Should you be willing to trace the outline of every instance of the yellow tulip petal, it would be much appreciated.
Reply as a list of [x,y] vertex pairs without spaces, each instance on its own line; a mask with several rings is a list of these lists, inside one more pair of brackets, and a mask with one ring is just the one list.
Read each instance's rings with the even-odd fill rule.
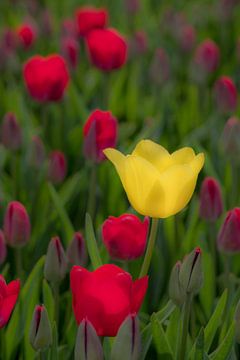
[[196,156],[195,157],[189,164],[191,167],[193,171],[194,172],[198,174],[202,168],[204,164],[205,158],[203,153],[201,153]]
[[108,159],[113,163],[117,171],[122,182],[124,182],[125,176],[125,165],[127,157],[125,156],[119,151],[113,148],[106,148],[108,149],[104,149],[103,152]]
[[[197,177],[197,173],[195,174],[192,169],[189,165],[175,165],[170,168],[161,174],[160,179],[160,184],[162,189],[164,189],[164,203],[159,204],[159,217],[167,217],[175,214],[184,208],[190,200],[192,195],[195,188]],[[152,197],[151,194],[150,192],[150,197]]]
[[164,170],[172,164],[171,156],[170,155],[166,149],[160,145],[153,142],[154,141],[147,140],[143,140],[138,143],[133,152],[132,155],[135,155],[141,157],[145,159],[158,169],[159,173],[160,172]]
[[[145,201],[150,189],[152,189],[154,185],[159,179],[159,174],[155,167],[143,158],[132,155],[128,155],[125,165],[126,167],[126,173],[125,180],[123,183],[123,185],[127,194],[129,201],[134,209],[136,209],[140,214],[145,215],[151,216],[151,209],[153,205],[150,203]],[[159,198],[154,201],[161,201],[163,194],[163,190],[159,184],[156,196]]]
[[188,147],[184,147],[184,148],[178,150],[172,153],[171,156],[173,160],[173,163],[178,164],[186,164],[190,162],[190,161],[194,159],[195,155],[195,154],[192,148]]

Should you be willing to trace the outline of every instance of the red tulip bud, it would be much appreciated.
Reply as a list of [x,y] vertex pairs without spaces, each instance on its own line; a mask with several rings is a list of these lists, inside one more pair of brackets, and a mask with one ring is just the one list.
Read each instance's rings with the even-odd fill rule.
[[1,266],[4,262],[6,258],[7,252],[7,250],[5,240],[4,234],[2,230],[0,230],[0,264]]
[[96,162],[100,162],[106,159],[104,153],[103,155],[103,150],[109,147],[115,147],[117,139],[117,130],[118,126],[117,119],[113,116],[111,112],[107,111],[102,111],[97,109],[91,113],[85,124],[83,129],[84,143],[84,154],[87,159],[90,159]]
[[204,219],[210,221],[214,221],[218,219],[221,215],[223,211],[223,204],[221,190],[219,183],[214,178],[208,177],[204,179],[204,180],[201,187],[200,198],[200,216]]
[[63,152],[56,150],[51,153],[49,157],[48,174],[49,180],[54,184],[58,184],[62,182],[65,179],[67,170],[67,164],[65,156]]
[[48,36],[52,34],[53,32],[53,18],[51,13],[47,9],[43,11],[41,18],[41,24],[42,24],[41,28],[41,32],[46,36]]
[[66,37],[62,39],[61,49],[64,57],[68,63],[72,68],[76,68],[77,64],[78,64],[79,52],[79,45],[77,41],[73,38],[69,37]]
[[234,208],[228,212],[224,222],[222,226],[218,235],[217,241],[217,245],[219,250],[225,253],[235,253],[240,251],[240,208]]
[[71,19],[64,19],[63,24],[62,22],[61,32],[63,36],[69,36],[75,38],[77,37],[77,29],[75,21],[74,21]]
[[147,35],[144,30],[140,30],[136,32],[135,32],[130,40],[129,45],[129,52],[131,56],[137,56],[142,55],[145,53],[146,53],[148,46],[148,40]]
[[12,150],[16,150],[19,149],[22,143],[22,134],[21,129],[14,114],[9,112],[4,117],[3,122],[1,128],[1,141],[5,147]]
[[230,156],[233,159],[231,160],[235,160],[239,159],[240,155],[240,123],[239,119],[235,117],[231,117],[226,123],[223,132],[222,139],[223,147],[225,151],[226,154]]
[[198,66],[198,70],[199,70],[205,74],[214,72],[217,69],[219,62],[220,53],[219,48],[215,42],[210,39],[206,39],[198,46],[195,53],[194,60],[195,64]]
[[44,305],[37,305],[34,311],[30,329],[29,339],[32,346],[34,350],[43,350],[49,347],[52,343],[52,332],[50,322],[49,320],[47,311]]
[[194,250],[189,254],[185,257],[180,268],[179,277],[180,286],[186,294],[193,294],[197,293],[200,289],[202,285],[203,279],[202,260],[202,256],[201,249],[197,248]]
[[31,227],[29,217],[27,212],[25,208],[21,203],[16,201],[11,201],[8,205],[4,218],[4,232],[6,241],[9,246],[16,247],[20,247],[25,245],[28,241],[30,237],[30,233]]
[[236,87],[231,78],[230,78],[226,76],[221,76],[216,82],[214,86],[213,92],[217,107],[220,112],[230,112],[235,111],[235,110],[237,106],[237,91]]
[[67,269],[67,258],[59,237],[56,237],[52,238],[49,244],[46,256],[45,264],[44,269],[44,275],[46,279],[50,282],[54,283],[58,283],[59,282],[65,277]]
[[196,38],[196,32],[193,26],[189,25],[185,25],[180,29],[179,36],[179,41],[181,49],[185,52],[190,52],[193,48],[195,44]]
[[35,27],[33,24],[27,23],[29,24],[24,24],[20,26],[17,30],[17,34],[20,42],[22,46],[26,49],[30,48],[34,43],[36,39],[37,35],[37,32]]
[[96,8],[88,6],[83,6],[76,11],[76,19],[78,32],[79,36],[85,36],[95,29],[105,28],[107,26],[108,20],[108,14],[106,9],[104,8]]
[[149,225],[149,218],[145,217],[144,221],[142,223],[137,216],[130,214],[124,214],[119,217],[115,217],[111,216],[103,223],[102,229],[102,233],[103,241],[110,255],[114,258],[124,260],[130,260],[135,259],[143,255],[145,250],[147,240]]
[[73,265],[77,265],[84,266],[86,265],[87,257],[86,248],[84,240],[82,235],[80,232],[76,232],[74,235],[74,236],[68,247],[67,251],[67,255],[69,262]]

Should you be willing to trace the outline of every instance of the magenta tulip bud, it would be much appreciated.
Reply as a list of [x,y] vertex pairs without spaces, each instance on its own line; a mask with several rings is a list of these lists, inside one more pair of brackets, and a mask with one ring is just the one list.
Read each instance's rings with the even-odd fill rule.
[[223,211],[223,205],[221,189],[219,183],[215,179],[210,177],[206,177],[203,182],[201,187],[200,196],[200,217],[208,221],[216,221],[221,215]]
[[54,184],[58,184],[62,182],[65,178],[67,170],[67,164],[65,156],[63,152],[56,150],[51,153],[49,157],[48,176],[50,181]]
[[64,250],[61,243],[60,238],[56,236],[52,238],[49,244],[46,256],[45,264],[44,269],[44,275],[46,279],[50,282],[54,283],[58,283],[65,277],[67,269],[67,258]]
[[222,226],[218,235],[217,242],[217,244],[219,251],[230,254],[240,252],[240,208],[234,208],[228,212],[224,222]]
[[237,160],[240,156],[240,123],[239,119],[235,117],[231,117],[226,123],[223,131],[222,138],[222,142],[225,153],[230,156],[233,160]]
[[189,25],[185,25],[180,29],[179,36],[179,40],[180,46],[182,50],[183,51],[187,53],[191,51],[193,48],[195,44],[196,38],[196,32],[193,26]]
[[16,201],[11,201],[8,205],[4,218],[4,233],[7,244],[12,247],[21,247],[25,245],[28,241],[30,237],[31,226],[28,214],[24,206],[20,202]]
[[52,331],[47,311],[44,305],[37,305],[34,311],[30,328],[29,339],[32,346],[34,350],[43,350],[49,347],[52,343]]
[[7,250],[5,240],[4,234],[2,230],[0,230],[0,264],[1,266],[4,262],[6,258],[7,252]]
[[230,78],[226,76],[222,76],[216,81],[213,89],[213,93],[217,107],[219,111],[224,113],[227,112],[232,112],[236,110],[237,104],[237,91],[236,87],[231,78]]
[[206,39],[197,47],[194,58],[194,62],[197,66],[200,71],[204,74],[206,74],[214,72],[217,68],[219,64],[219,60],[220,54],[219,48],[215,42],[210,39]]
[[5,147],[11,150],[17,150],[20,148],[22,141],[22,134],[21,129],[14,114],[9,112],[4,117],[3,122],[1,128],[1,141]]
[[194,294],[198,293],[202,285],[203,281],[202,258],[202,254],[201,249],[198,247],[185,257],[180,267],[179,276],[179,281],[181,289],[187,294]]
[[68,246],[67,251],[67,256],[69,261],[71,265],[74,265],[85,266],[87,261],[87,255],[86,248],[83,236],[80,232],[76,232],[74,235],[72,240]]
[[33,136],[31,141],[30,148],[30,162],[33,167],[37,168],[41,168],[45,160],[45,148],[43,143],[41,139],[37,136]]
[[70,66],[70,67],[74,69],[77,67],[79,58],[79,44],[77,40],[75,38],[71,37],[64,37],[62,40],[61,45],[62,53],[67,62]]

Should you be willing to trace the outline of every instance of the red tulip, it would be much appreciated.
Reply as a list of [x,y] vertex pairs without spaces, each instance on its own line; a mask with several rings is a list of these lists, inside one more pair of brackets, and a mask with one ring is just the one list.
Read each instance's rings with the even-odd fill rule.
[[104,28],[107,26],[108,20],[108,14],[106,9],[105,8],[101,8],[89,7],[85,6],[80,8],[76,11],[76,18],[78,34],[83,37],[87,35],[91,30],[100,28]]
[[19,295],[20,289],[20,280],[15,280],[11,282],[7,285],[3,276],[1,274],[0,276],[0,329],[4,327],[8,322],[12,312],[14,308]]
[[146,276],[140,279],[133,281],[131,275],[115,265],[110,264],[106,264],[91,272],[79,266],[74,266],[71,271],[70,276],[70,281],[73,299],[73,308],[76,320],[78,324],[86,317],[91,322],[99,336],[115,336],[120,326],[126,317],[130,314],[138,312],[140,308],[148,286],[148,277]]
[[7,250],[5,240],[4,234],[2,230],[0,230],[0,264],[1,266],[4,262],[6,258],[7,252]]
[[66,37],[62,39],[62,45],[61,43],[62,52],[65,58],[68,63],[72,68],[76,68],[77,64],[78,64],[79,50],[79,45],[77,41],[73,38],[69,37]]
[[93,30],[87,35],[86,40],[87,47],[90,59],[93,65],[100,69],[104,71],[111,71],[119,68],[123,66],[127,59],[127,45],[124,39],[116,30],[112,29],[97,29]]
[[115,147],[117,139],[117,129],[118,125],[117,120],[110,111],[102,111],[98,109],[92,112],[86,122],[83,128],[84,144],[84,153],[87,158],[92,160],[98,162],[105,160],[105,156],[103,153],[103,149],[110,147]]
[[111,216],[103,223],[102,232],[103,241],[108,251],[112,257],[117,259],[128,260],[135,259],[143,255],[146,246],[149,224],[149,218],[145,217],[144,221],[142,223],[137,216],[130,214],[124,214],[119,217],[115,217]]
[[218,249],[223,252],[228,253],[233,253],[240,252],[240,208],[234,208],[228,212],[224,222],[222,226],[218,235],[217,241]]
[[20,42],[25,49],[27,49],[31,47],[35,41],[37,35],[36,30],[32,24],[22,24],[17,30],[17,35],[19,39]]
[[21,129],[14,114],[9,112],[10,113],[5,114],[1,128],[1,141],[5,147],[12,150],[16,150],[20,148],[22,141],[22,134]]
[[200,198],[200,216],[204,219],[211,221],[214,221],[218,219],[221,215],[223,211],[223,206],[221,190],[219,183],[215,179],[210,177],[206,177],[203,182],[201,187]]
[[49,157],[48,176],[50,181],[55,184],[59,184],[60,183],[65,179],[67,171],[67,163],[66,158],[63,152],[57,150],[53,151],[52,151]]
[[65,90],[69,82],[69,75],[68,70],[66,64],[64,60],[61,56],[57,55],[52,55],[44,57],[37,55],[31,58],[25,63],[23,71],[24,80],[29,93],[35,100],[42,102],[53,101],[57,101],[62,99]]
[[219,48],[215,42],[210,39],[206,39],[197,47],[194,58],[195,63],[199,68],[201,70],[205,73],[210,73],[214,72],[217,68],[219,64],[219,60],[220,54]]
[[4,218],[4,233],[6,240],[7,244],[13,247],[20,247],[25,245],[28,241],[30,237],[31,226],[28,214],[24,206],[20,202],[16,201],[11,201],[8,205]]
[[236,87],[231,78],[230,78],[226,76],[221,76],[216,82],[213,89],[214,93],[215,100],[219,111],[224,112],[228,112],[235,111],[235,110],[237,106],[237,91]]

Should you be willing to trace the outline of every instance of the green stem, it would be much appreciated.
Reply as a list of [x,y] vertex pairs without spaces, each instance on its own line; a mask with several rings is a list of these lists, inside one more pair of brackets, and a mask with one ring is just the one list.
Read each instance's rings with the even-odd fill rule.
[[231,208],[235,206],[238,201],[238,168],[235,162],[232,159],[231,164],[231,169],[232,181],[231,192],[230,197],[231,195],[230,202],[230,206]]
[[211,222],[209,225],[209,243],[210,251],[212,256],[214,271],[214,277],[216,280],[217,268],[217,260],[216,243],[216,229],[215,222]]
[[15,265],[17,277],[21,279],[23,270],[22,265],[22,257],[21,248],[18,248],[18,247],[14,249]]
[[177,359],[180,360],[184,360],[185,358],[186,351],[187,341],[188,332],[190,315],[191,307],[192,296],[191,294],[187,294],[187,296],[183,306],[182,314],[182,318],[181,335],[181,339],[180,346]]
[[45,360],[44,352],[40,350],[39,353],[39,360]]
[[1,348],[0,353],[0,359],[4,360],[5,358],[5,335],[3,327],[1,330],[0,328],[0,350]]
[[88,203],[87,207],[87,211],[90,215],[93,221],[94,219],[96,208],[96,194],[97,176],[97,167],[95,163],[92,163],[91,172],[91,176],[89,186]]
[[153,218],[152,220],[150,236],[149,237],[147,248],[144,259],[139,276],[139,278],[143,277],[143,276],[147,275],[150,265],[154,248],[157,232],[158,227],[159,219]]
[[54,300],[54,318],[57,325],[58,325],[59,315],[59,283],[52,283],[52,287]]

